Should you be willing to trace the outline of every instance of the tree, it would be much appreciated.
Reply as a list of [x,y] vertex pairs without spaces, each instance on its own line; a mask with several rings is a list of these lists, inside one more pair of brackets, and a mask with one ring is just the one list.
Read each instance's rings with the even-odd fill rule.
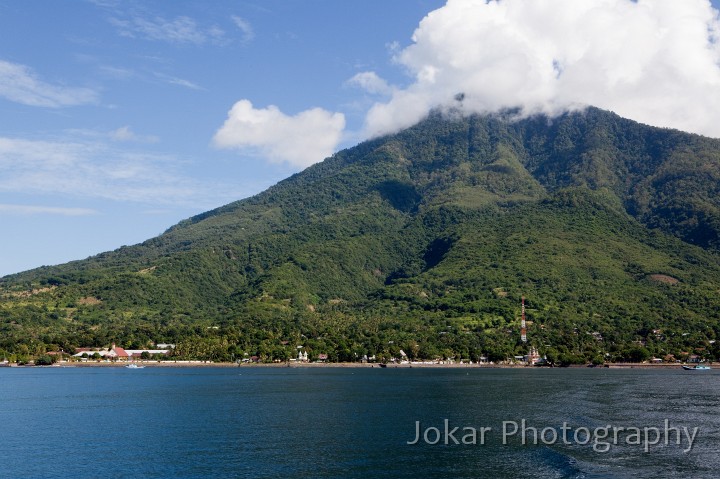
[[623,358],[630,362],[640,362],[647,361],[651,355],[649,351],[644,347],[639,346],[635,346],[623,351]]
[[35,365],[38,366],[48,366],[54,364],[55,360],[55,358],[50,355],[46,354],[35,359]]

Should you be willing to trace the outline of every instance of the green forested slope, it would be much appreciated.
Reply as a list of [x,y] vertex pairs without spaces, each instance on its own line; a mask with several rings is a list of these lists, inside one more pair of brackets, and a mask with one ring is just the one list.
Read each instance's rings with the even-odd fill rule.
[[515,122],[501,116],[446,119],[437,113],[409,130],[347,149],[258,195],[191,218],[144,243],[56,267],[45,267],[0,279],[0,349],[8,354],[35,355],[53,349],[115,342],[138,348],[153,340],[179,343],[178,354],[199,358],[230,359],[246,353],[284,360],[301,343],[314,354],[327,353],[334,359],[351,360],[364,354],[392,356],[400,348],[417,358],[490,356],[497,359],[523,351],[518,332],[519,296],[527,297],[530,342],[554,359],[565,362],[687,354],[718,355],[713,341],[720,328],[720,239],[720,141],[641,125],[599,109],[552,118],[535,117]]

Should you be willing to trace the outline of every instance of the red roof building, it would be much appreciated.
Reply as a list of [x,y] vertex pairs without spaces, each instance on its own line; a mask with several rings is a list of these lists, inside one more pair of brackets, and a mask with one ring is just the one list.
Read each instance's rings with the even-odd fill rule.
[[111,353],[115,353],[111,356],[113,356],[118,359],[122,360],[126,360],[129,358],[129,354],[122,348],[117,346],[113,343],[111,350]]

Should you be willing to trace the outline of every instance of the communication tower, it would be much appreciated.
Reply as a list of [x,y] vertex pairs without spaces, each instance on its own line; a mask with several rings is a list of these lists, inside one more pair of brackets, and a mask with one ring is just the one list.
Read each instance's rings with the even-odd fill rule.
[[521,338],[522,342],[526,343],[527,341],[526,323],[525,316],[525,300],[524,296],[522,296],[521,301]]

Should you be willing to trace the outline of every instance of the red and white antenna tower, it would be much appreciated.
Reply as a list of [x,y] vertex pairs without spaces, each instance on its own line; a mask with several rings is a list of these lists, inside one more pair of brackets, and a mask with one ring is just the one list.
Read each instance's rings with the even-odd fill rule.
[[527,342],[526,322],[525,317],[525,300],[524,296],[522,296],[521,303],[521,338],[522,342]]

